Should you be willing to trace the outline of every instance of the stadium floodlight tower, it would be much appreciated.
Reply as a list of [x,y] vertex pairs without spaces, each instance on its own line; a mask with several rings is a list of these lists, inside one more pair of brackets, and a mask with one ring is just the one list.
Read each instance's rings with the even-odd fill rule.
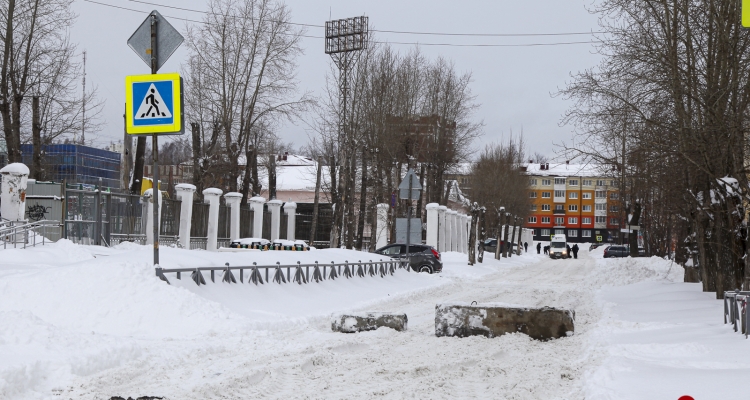
[[[325,25],[325,53],[330,55],[339,70],[338,84],[339,88],[338,156],[339,163],[343,173],[340,182],[343,198],[346,199],[353,194],[354,182],[354,177],[352,173],[353,166],[351,161],[355,145],[350,127],[348,104],[350,96],[351,84],[351,72],[356,64],[362,51],[367,48],[368,38],[368,28],[369,16],[359,16],[350,18],[327,21]],[[336,247],[340,243],[338,227],[344,209],[338,206],[334,218],[334,232],[332,236],[332,246]],[[349,230],[352,231],[353,209],[349,213]],[[350,231],[348,237],[352,237]]]

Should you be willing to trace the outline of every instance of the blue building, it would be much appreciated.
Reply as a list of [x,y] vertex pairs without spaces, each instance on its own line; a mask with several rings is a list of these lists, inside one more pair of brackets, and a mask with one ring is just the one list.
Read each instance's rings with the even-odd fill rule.
[[[76,183],[98,185],[101,177],[103,186],[115,189],[120,189],[120,162],[121,154],[107,150],[73,144],[52,144],[43,147],[42,164],[47,179],[58,182]],[[33,145],[25,144],[21,146],[23,163],[31,167],[32,161]]]

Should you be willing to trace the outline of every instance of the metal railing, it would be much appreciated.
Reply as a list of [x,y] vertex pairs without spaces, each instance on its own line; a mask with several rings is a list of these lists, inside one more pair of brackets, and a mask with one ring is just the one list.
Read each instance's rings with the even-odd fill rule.
[[239,271],[239,282],[244,283],[245,270],[249,273],[247,282],[257,285],[265,282],[306,284],[312,281],[319,282],[326,280],[334,280],[339,277],[351,278],[355,276],[361,277],[378,275],[383,278],[388,274],[393,275],[397,269],[405,269],[411,271],[408,260],[400,260],[390,259],[384,260],[364,262],[360,260],[353,263],[346,261],[342,263],[319,264],[316,260],[315,264],[302,264],[298,261],[296,265],[282,265],[278,262],[274,265],[259,266],[255,263],[250,266],[230,266],[228,262],[222,267],[176,268],[167,269],[163,268],[155,268],[156,276],[170,285],[165,273],[175,273],[177,279],[181,279],[181,273],[190,273],[191,278],[198,286],[207,284],[202,272],[209,272],[211,281],[215,283],[215,275],[217,271],[222,272],[221,281],[229,283],[238,283],[232,271]]
[[[41,220],[35,222],[19,221],[20,224],[16,225],[9,223],[3,224],[0,228],[0,240],[3,246],[3,249],[7,249],[9,244],[12,244],[13,248],[21,247],[25,249],[27,247],[34,247],[37,245],[43,245],[51,241],[46,238],[48,229],[60,229],[61,225],[59,221],[45,220]],[[37,238],[41,235],[41,239]]]
[[748,318],[748,301],[750,298],[750,291],[742,291],[737,290],[724,292],[724,324],[731,323],[735,332],[739,329],[740,333],[744,334],[746,339],[747,339],[750,329],[750,318]]

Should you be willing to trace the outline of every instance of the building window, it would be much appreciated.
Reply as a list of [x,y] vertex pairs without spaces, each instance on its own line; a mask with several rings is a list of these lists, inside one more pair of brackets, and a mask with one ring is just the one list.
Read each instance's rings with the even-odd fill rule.
[[610,212],[619,212],[619,207],[617,206],[610,206]]
[[537,192],[532,192],[534,191],[530,192],[529,193],[529,197],[532,198],[537,198]]
[[541,221],[543,222],[541,223],[549,224],[550,222],[550,217],[542,217]]
[[577,224],[578,222],[578,221],[577,217],[571,217],[569,218],[568,219],[568,224]]
[[542,204],[542,211],[550,211],[551,209],[551,208],[549,204]]
[[619,225],[619,218],[611,218],[610,221],[610,225]]
[[568,206],[568,211],[578,211],[578,205],[572,204]]
[[577,237],[578,235],[577,236],[578,231],[576,230],[568,230],[568,237]]
[[537,217],[529,217],[528,220],[529,223],[536,223],[537,221]]
[[551,180],[549,179],[542,179],[542,186],[550,186],[551,184]]
[[602,203],[595,205],[597,211],[606,211],[606,204]]
[[577,199],[578,197],[578,193],[576,192],[570,192],[569,195],[569,199]]
[[551,196],[551,192],[542,192],[542,196],[540,197],[545,198],[550,198]]
[[531,204],[530,206],[530,210],[533,211],[537,211],[537,204]]
[[558,225],[563,225],[564,223],[564,217],[556,217],[555,220],[555,224]]
[[565,231],[564,229],[555,229],[555,235],[564,235]]
[[606,191],[602,190],[597,190],[595,193],[597,199],[606,199]]
[[619,197],[619,195],[620,194],[612,192],[614,193],[610,193],[610,199],[613,200],[617,200]]
[[578,180],[576,179],[569,179],[568,182],[569,185],[572,186],[578,186]]
[[581,231],[582,235],[580,236],[584,237],[588,237],[587,238],[591,237],[591,230],[583,230]]
[[582,224],[591,224],[591,218],[589,217],[583,217],[582,220]]
[[541,229],[541,236],[549,236],[550,234],[550,229]]
[[597,180],[597,181],[596,185],[599,186],[606,186],[606,181],[604,180]]
[[582,207],[582,211],[585,212],[591,212],[591,205],[583,205]]
[[592,186],[592,180],[583,180],[582,182],[583,186]]
[[537,179],[532,179],[534,178],[530,179],[530,186],[537,186]]
[[555,190],[554,193],[556,198],[560,198],[560,197],[564,198],[565,196],[565,191],[563,190]]
[[586,192],[582,193],[582,199],[591,199],[591,193],[589,192]]
[[564,185],[566,180],[564,179],[566,178],[555,178],[554,181],[555,181],[555,185]]
[[613,180],[608,181],[610,182],[610,186],[615,186],[615,181]]
[[595,222],[598,223],[606,223],[606,217],[604,216],[595,216]]
[[555,211],[564,211],[564,205],[560,204],[556,204],[555,207]]

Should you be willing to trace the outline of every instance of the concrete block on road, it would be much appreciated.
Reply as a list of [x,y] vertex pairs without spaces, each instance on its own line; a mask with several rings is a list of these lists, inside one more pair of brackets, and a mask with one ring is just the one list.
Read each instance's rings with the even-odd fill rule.
[[496,303],[473,304],[463,303],[436,304],[435,327],[436,336],[462,337],[475,336],[496,337],[504,334],[517,332],[526,334],[535,340],[546,340],[570,336],[574,333],[575,312],[572,310],[547,307],[536,308]]
[[377,312],[369,312],[360,314],[345,314],[333,316],[331,326],[333,331],[347,333],[351,333],[374,330],[383,327],[391,328],[397,331],[405,331],[407,328],[408,319],[406,314],[397,314]]

